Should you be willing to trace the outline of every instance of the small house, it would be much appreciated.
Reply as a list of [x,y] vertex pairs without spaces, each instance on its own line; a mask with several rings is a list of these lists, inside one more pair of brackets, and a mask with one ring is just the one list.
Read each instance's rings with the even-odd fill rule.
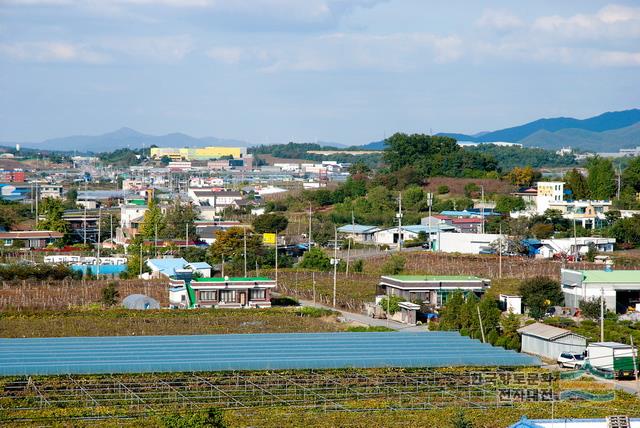
[[438,307],[443,306],[451,295],[455,292],[459,290],[465,293],[473,293],[480,297],[490,285],[490,280],[472,276],[443,276],[421,275],[391,275],[381,277],[379,285],[384,292],[388,295],[401,297],[410,302],[414,302],[418,301]]
[[521,335],[521,351],[527,353],[540,356],[549,359],[556,360],[561,353],[566,352],[581,354],[586,350],[587,344],[587,339],[583,336],[574,333],[569,330],[537,322],[518,329],[518,331]]
[[55,231],[18,231],[0,232],[0,242],[5,246],[19,246],[23,248],[42,248],[52,243],[56,240],[64,237],[63,233]]
[[270,292],[276,285],[275,280],[265,277],[235,277],[213,278],[198,278],[192,279],[189,273],[178,272],[175,278],[170,280],[169,299],[172,308],[266,308],[271,307]]

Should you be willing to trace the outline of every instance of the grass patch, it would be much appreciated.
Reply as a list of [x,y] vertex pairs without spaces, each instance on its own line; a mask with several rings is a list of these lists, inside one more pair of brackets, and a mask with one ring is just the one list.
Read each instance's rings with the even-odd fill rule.
[[383,326],[352,326],[347,329],[348,332],[385,332],[396,331],[396,330]]
[[92,336],[157,335],[223,334],[236,333],[271,333],[344,331],[347,327],[337,322],[334,312],[325,309],[305,308],[294,310],[287,308],[273,308],[269,309],[205,309],[183,310],[156,310],[140,311],[120,309],[49,311],[5,311],[0,313],[0,337],[47,337]]

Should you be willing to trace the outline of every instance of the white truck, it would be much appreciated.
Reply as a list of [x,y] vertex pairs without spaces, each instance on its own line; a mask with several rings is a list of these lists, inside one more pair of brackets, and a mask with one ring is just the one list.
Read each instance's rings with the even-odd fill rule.
[[587,346],[586,353],[586,362],[592,367],[602,371],[612,373],[615,378],[632,377],[635,375],[634,368],[634,359],[637,367],[638,365],[638,355],[637,350],[626,344],[614,342],[598,342],[596,343],[591,343]]

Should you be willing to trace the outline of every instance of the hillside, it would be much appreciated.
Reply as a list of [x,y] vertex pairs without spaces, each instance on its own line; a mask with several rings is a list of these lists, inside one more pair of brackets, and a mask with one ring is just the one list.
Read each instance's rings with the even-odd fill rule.
[[488,142],[517,142],[529,147],[537,147],[549,149],[557,149],[568,146],[584,150],[600,152],[616,152],[621,148],[635,147],[640,144],[640,137],[638,127],[640,123],[640,108],[614,112],[607,112],[590,118],[582,119],[563,117],[539,119],[525,124],[489,132],[483,132],[472,135],[456,133],[442,133],[436,134],[452,137],[459,141]]
[[125,127],[115,131],[96,136],[80,135],[49,139],[39,142],[21,143],[23,147],[44,150],[48,150],[94,152],[95,153],[115,150],[125,148],[139,148],[155,145],[159,147],[168,147],[172,146],[185,147],[224,146],[249,146],[247,142],[236,140],[211,137],[198,138],[180,133],[174,133],[158,136],[141,133],[133,129]]

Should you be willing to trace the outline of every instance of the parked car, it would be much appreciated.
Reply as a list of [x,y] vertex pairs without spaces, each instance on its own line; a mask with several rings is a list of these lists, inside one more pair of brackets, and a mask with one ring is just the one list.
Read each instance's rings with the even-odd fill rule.
[[565,367],[575,369],[583,368],[582,367],[584,364],[584,357],[582,354],[578,354],[566,352],[562,352],[558,358],[557,361],[559,367]]

